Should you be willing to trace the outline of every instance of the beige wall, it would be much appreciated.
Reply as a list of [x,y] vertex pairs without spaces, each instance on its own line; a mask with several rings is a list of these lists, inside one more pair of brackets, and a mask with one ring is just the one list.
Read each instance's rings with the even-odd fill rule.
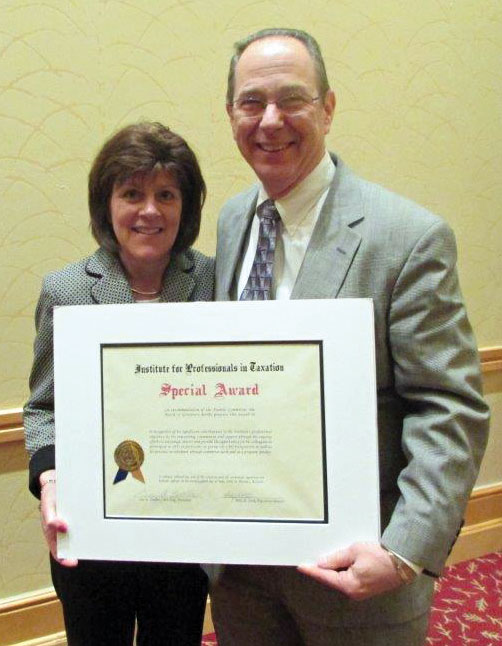
[[0,444],[0,604],[3,598],[50,586],[47,551],[43,544],[36,502],[27,489],[27,478],[26,471],[27,461],[22,443]]
[[[116,128],[139,118],[159,119],[184,135],[198,153],[208,185],[209,197],[198,247],[208,253],[214,252],[217,211],[225,199],[251,182],[252,175],[234,148],[223,105],[227,63],[232,42],[251,31],[267,26],[298,26],[314,33],[322,46],[339,104],[328,143],[358,172],[412,198],[442,214],[457,232],[460,256],[459,265],[465,295],[480,346],[502,345],[502,219],[499,212],[502,201],[502,69],[502,6],[499,0],[423,0],[417,4],[400,0],[372,3],[362,0],[292,0],[283,1],[209,0],[87,0],[83,2],[64,0],[3,0],[0,6],[0,273],[0,409],[20,406],[26,397],[33,335],[33,312],[43,274],[88,253],[95,247],[87,228],[86,179],[89,163],[106,135]],[[44,548],[39,540],[36,513],[25,487],[24,459],[20,445],[0,445],[0,598],[48,585]],[[499,377],[490,378],[489,398],[495,409],[494,433],[481,484],[502,481],[497,459],[501,449],[502,390]]]

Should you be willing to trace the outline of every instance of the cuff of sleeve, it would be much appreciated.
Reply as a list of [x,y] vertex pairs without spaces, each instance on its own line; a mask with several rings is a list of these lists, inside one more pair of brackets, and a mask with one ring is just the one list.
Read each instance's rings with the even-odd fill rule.
[[55,468],[55,449],[54,445],[47,445],[36,451],[30,459],[29,468],[29,489],[36,498],[40,499],[40,488],[39,477],[42,472]]
[[421,566],[411,561],[397,552],[391,550],[394,554],[404,562],[418,575],[422,573],[424,568]]
[[443,544],[440,540],[442,536],[436,537],[424,523],[405,518],[404,514],[400,514],[398,519],[394,521],[395,512],[391,521],[382,534],[381,543],[388,549],[400,555],[405,555],[411,562],[419,564],[424,568],[422,573],[435,577],[439,577],[443,569],[447,554]]

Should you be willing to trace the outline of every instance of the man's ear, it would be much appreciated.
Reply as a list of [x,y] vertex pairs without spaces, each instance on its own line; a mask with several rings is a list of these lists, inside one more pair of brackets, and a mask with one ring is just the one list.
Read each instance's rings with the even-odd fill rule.
[[329,133],[336,106],[336,99],[334,91],[330,89],[326,94],[324,101],[323,107],[324,113],[324,121],[325,125],[324,130],[324,135]]
[[226,103],[226,110],[229,118],[233,133],[235,139],[235,119],[233,111],[233,104],[230,103]]

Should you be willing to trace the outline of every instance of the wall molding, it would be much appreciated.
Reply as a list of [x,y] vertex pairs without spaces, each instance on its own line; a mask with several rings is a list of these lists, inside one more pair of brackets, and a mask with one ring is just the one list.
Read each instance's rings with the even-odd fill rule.
[[63,630],[63,632],[53,634],[47,637],[44,637],[17,643],[15,646],[67,646],[66,634]]
[[60,604],[53,590],[42,590],[31,595],[0,603],[0,646],[61,646],[66,644],[62,612]]
[[0,410],[0,444],[8,442],[24,441],[24,434],[22,412],[22,408],[16,408],[14,409],[6,409]]
[[482,372],[484,373],[502,370],[502,346],[495,346],[491,347],[483,348],[479,350],[481,362]]
[[465,524],[447,562],[448,565],[480,556],[487,553],[502,550],[502,483],[493,486],[479,487],[472,492],[465,514]]

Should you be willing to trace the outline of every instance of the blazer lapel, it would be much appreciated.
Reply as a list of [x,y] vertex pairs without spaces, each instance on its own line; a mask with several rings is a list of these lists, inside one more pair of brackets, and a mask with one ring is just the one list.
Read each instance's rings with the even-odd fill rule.
[[[133,295],[121,265],[116,256],[101,247],[96,253],[91,256],[86,266],[86,271],[97,279],[91,289],[91,294],[96,303],[103,304],[134,303]],[[195,285],[195,281],[192,275],[192,271],[194,263],[187,253],[173,254],[164,276],[162,291],[160,297],[160,302],[181,302],[189,300]]]
[[338,294],[361,242],[361,236],[353,227],[363,219],[363,208],[356,179],[340,160],[334,159],[337,166],[336,174],[315,227],[291,295],[291,299],[314,298],[335,298]]
[[160,298],[161,302],[182,302],[189,301],[195,286],[195,282],[192,272],[194,264],[193,260],[185,252],[177,254],[173,254],[165,273],[163,281],[163,287]]
[[231,291],[238,261],[241,255],[242,249],[251,220],[255,212],[258,193],[257,187],[253,187],[245,197],[243,202],[233,212],[228,215],[228,224],[226,228],[227,233],[218,239],[218,247],[216,257],[216,300],[230,300],[231,296]]
[[91,288],[91,294],[96,303],[103,304],[132,303],[134,302],[133,296],[119,260],[111,253],[100,247],[90,258],[86,266],[87,273],[95,277],[96,281]]

